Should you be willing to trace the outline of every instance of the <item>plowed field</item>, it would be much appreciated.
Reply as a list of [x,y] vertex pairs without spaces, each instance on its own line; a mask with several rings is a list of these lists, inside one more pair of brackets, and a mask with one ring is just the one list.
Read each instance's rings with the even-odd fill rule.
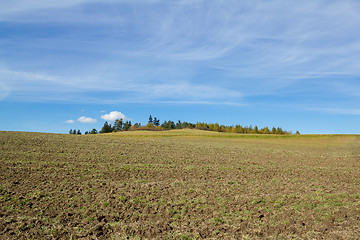
[[360,136],[262,136],[207,132],[195,130],[174,130],[165,132],[130,132],[84,136],[38,133],[0,132],[0,239],[6,239],[214,239],[360,239]]

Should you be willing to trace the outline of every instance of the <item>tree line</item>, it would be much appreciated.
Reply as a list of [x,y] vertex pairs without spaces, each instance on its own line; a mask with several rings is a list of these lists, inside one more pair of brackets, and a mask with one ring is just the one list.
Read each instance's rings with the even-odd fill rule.
[[[80,130],[73,129],[75,130],[71,129],[69,130],[69,134],[83,135],[82,134]],[[86,131],[85,134],[97,134],[98,132],[95,128],[94,129],[90,131]]]
[[[281,135],[294,134],[290,131],[283,130],[281,127],[272,127],[271,130],[267,126],[260,129],[255,125],[253,128],[252,126],[232,125],[228,126],[217,123],[212,123],[198,122],[195,124],[187,122],[181,122],[179,119],[176,123],[173,121],[164,121],[161,125],[159,119],[150,115],[148,121],[147,125],[143,126],[139,123],[132,124],[131,121],[124,121],[123,119],[119,119],[115,120],[113,125],[112,125],[106,121],[99,133],[95,128],[90,131],[86,131],[85,134],[109,133],[114,132],[125,131],[146,130],[159,131],[163,130],[182,129],[187,129],[185,128],[221,132],[237,133],[246,134],[274,134]],[[80,130],[74,130],[70,129],[69,134],[77,134],[81,135]],[[295,134],[300,134],[298,130]]]

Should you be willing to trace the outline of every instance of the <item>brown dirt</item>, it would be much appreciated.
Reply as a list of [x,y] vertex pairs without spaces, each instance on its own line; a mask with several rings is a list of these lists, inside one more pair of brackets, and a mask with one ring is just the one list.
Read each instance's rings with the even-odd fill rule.
[[0,132],[0,239],[192,239],[201,238],[224,239],[360,239],[360,136],[350,136],[255,137],[227,134],[216,134],[185,130],[155,133],[125,133],[81,136],[54,134],[11,132]]

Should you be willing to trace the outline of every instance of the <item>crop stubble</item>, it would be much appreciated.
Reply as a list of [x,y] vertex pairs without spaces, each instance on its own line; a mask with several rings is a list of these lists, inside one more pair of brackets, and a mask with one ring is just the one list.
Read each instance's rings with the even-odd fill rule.
[[134,132],[81,136],[38,133],[0,132],[0,235],[3,239],[32,238],[114,239],[137,238],[194,239],[198,238],[263,239],[358,239],[360,235],[360,138],[356,136],[295,136],[287,137],[267,136],[261,137],[222,133],[212,133],[193,130],[181,130],[164,132]]

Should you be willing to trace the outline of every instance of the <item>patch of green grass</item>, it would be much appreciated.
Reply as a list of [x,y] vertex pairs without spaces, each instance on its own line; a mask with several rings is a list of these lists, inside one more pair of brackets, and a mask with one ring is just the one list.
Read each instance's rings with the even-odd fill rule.
[[222,224],[226,222],[225,221],[223,218],[219,217],[215,217],[214,220],[215,224],[220,223]]

